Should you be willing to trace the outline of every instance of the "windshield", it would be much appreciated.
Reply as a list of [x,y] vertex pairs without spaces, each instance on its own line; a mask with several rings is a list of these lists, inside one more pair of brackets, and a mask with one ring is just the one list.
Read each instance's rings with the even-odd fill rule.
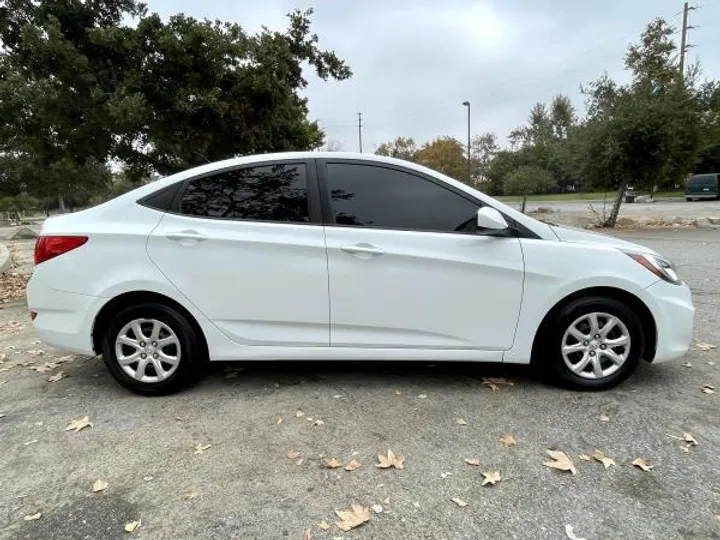
[[691,177],[688,181],[688,185],[695,186],[704,186],[713,187],[717,185],[717,174],[706,174],[704,175],[698,175]]

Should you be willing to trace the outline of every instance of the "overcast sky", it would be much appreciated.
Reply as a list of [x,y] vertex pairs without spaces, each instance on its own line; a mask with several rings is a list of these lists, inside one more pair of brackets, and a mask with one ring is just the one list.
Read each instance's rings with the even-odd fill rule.
[[[466,139],[467,111],[462,102],[471,101],[471,132],[495,131],[504,145],[511,128],[523,124],[533,103],[550,100],[555,93],[570,94],[582,114],[583,102],[578,86],[606,72],[616,78],[624,78],[623,56],[629,42],[637,41],[645,25],[658,15],[680,28],[682,0],[364,0],[360,2],[349,0],[149,0],[149,9],[165,16],[180,12],[200,18],[234,21],[253,33],[263,25],[279,30],[287,26],[285,14],[295,8],[314,7],[313,29],[320,37],[320,47],[333,50],[350,65],[354,75],[348,82],[323,82],[308,73],[309,86],[306,91],[312,118],[318,120],[329,138],[347,151],[358,150],[357,112],[363,112],[363,140],[365,152],[373,152],[378,145],[399,135],[414,137],[419,144],[442,134]],[[690,30],[689,62],[699,59],[708,78],[720,78],[720,0],[695,0],[698,9],[690,12],[690,22],[699,28]]]

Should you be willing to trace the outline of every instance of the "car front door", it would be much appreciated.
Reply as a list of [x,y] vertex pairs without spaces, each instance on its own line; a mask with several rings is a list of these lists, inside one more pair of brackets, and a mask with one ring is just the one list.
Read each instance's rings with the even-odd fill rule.
[[519,238],[515,236],[496,237],[477,234],[476,215],[481,202],[437,179],[406,169],[377,163],[319,160],[319,172],[326,220],[330,222],[326,227],[331,306],[331,346],[346,347],[417,348],[505,350],[512,346],[522,298],[524,267]]
[[228,336],[242,345],[305,346],[329,346],[329,306],[326,249],[318,205],[313,160],[295,162],[277,162],[231,168],[186,181],[172,211],[166,213],[148,241],[148,255],[162,272],[199,310]]

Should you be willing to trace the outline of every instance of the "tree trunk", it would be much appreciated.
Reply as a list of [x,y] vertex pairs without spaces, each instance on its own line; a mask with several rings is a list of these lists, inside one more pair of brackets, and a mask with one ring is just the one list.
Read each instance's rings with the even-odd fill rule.
[[524,194],[522,200],[521,211],[523,214],[525,213],[527,197],[527,194]]
[[61,213],[66,213],[66,208],[64,198],[62,195],[58,195],[58,200],[59,208]]
[[606,227],[613,228],[616,224],[619,212],[624,196],[628,183],[627,177],[620,182],[616,195],[612,210],[609,216],[602,225]]

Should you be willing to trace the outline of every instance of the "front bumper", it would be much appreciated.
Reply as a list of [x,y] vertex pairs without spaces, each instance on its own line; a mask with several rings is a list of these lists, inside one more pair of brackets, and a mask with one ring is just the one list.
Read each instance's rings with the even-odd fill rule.
[[688,351],[692,338],[695,311],[692,301],[691,291],[685,283],[678,285],[671,284],[661,280],[646,288],[643,293],[643,300],[650,310],[655,320],[657,333],[655,356],[647,359],[654,363],[658,363],[674,360],[682,357]]

